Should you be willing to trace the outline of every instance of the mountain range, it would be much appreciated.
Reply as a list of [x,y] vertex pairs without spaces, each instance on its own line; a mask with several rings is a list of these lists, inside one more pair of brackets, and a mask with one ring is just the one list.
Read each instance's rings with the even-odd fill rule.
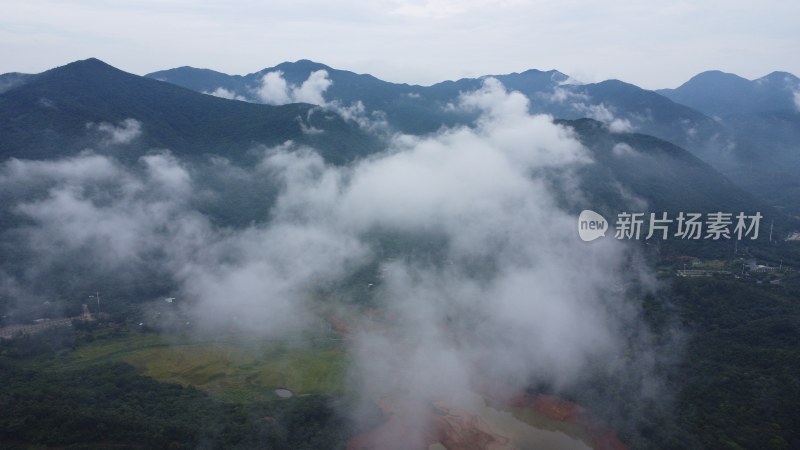
[[594,118],[619,131],[633,131],[654,136],[685,148],[749,191],[760,196],[773,205],[796,215],[800,212],[800,180],[793,176],[800,167],[800,79],[786,72],[775,72],[753,81],[719,71],[703,72],[677,88],[649,91],[616,79],[581,85],[562,72],[531,70],[522,72],[446,81],[429,86],[388,83],[371,76],[339,70],[306,59],[290,63],[285,63],[243,76],[233,76],[204,69],[184,67],[151,73],[147,76],[183,86],[201,92],[213,92],[220,87],[247,101],[259,101],[256,94],[265,74],[279,71],[290,85],[300,85],[314,71],[325,70],[333,84],[325,93],[326,100],[346,104],[361,101],[368,111],[380,111],[397,130],[410,133],[424,133],[472,119],[449,110],[446,106],[457,100],[460,93],[477,89],[485,77],[492,76],[501,81],[507,88],[521,92],[530,98],[532,111],[564,119]]
[[325,93],[326,100],[347,105],[361,101],[368,111],[380,111],[386,114],[390,123],[400,131],[417,134],[434,131],[443,125],[450,125],[470,118],[447,110],[447,105],[456,101],[461,93],[472,91],[480,87],[483,79],[494,76],[509,89],[519,91],[530,98],[532,112],[549,114],[564,119],[593,118],[616,126],[623,131],[637,131],[672,141],[679,145],[701,151],[712,150],[728,144],[729,132],[708,116],[656,93],[616,80],[590,84],[572,84],[568,76],[555,70],[541,71],[534,69],[522,72],[446,81],[429,86],[390,83],[371,76],[336,69],[306,59],[291,63],[285,63],[243,76],[233,76],[209,70],[184,67],[151,73],[146,76],[186,87],[200,92],[211,93],[221,88],[236,97],[250,101],[259,101],[257,93],[265,74],[279,72],[288,84],[299,86],[315,71],[325,71],[332,83]]
[[[336,114],[324,112],[313,114],[313,105],[299,104],[276,106],[233,101],[197,93],[185,88],[124,72],[96,59],[87,59],[56,68],[34,76],[28,76],[0,96],[0,158],[40,159],[71,154],[88,147],[97,147],[103,134],[99,130],[116,127],[128,119],[133,119],[142,131],[141,137],[127,142],[109,142],[117,147],[134,147],[138,149],[167,148],[178,155],[192,157],[210,153],[238,158],[255,145],[275,146],[288,140],[318,148],[332,161],[342,162],[375,146],[374,139],[353,123],[349,123]],[[117,152],[119,157],[138,157],[139,153],[130,151]]]
[[[42,159],[73,154],[89,147],[132,161],[153,148],[166,148],[187,159],[215,155],[244,160],[255,145],[273,146],[289,140],[316,148],[328,161],[339,165],[381,150],[381,137],[341,112],[358,104],[366,115],[379,113],[391,130],[414,134],[432,133],[444,126],[471,123],[477,116],[450,107],[462,93],[479,88],[485,77],[447,81],[430,86],[389,83],[372,76],[334,69],[308,60],[286,63],[241,77],[188,66],[139,76],[121,71],[94,58],[59,67],[37,75],[5,74],[0,79],[0,158]],[[772,145],[788,158],[798,155],[796,144],[800,122],[781,96],[781,82],[797,82],[788,74],[774,74],[752,82],[721,73],[702,74],[676,90],[655,92],[616,80],[590,84],[574,84],[567,75],[556,71],[530,71],[494,76],[508,88],[529,96],[532,112],[549,114],[575,129],[598,163],[582,175],[586,188],[617,208],[626,201],[618,192],[628,192],[640,197],[652,208],[671,210],[683,208],[744,210],[782,208],[794,214],[800,207],[792,179],[764,177],[773,184],[739,183],[738,175],[743,166],[729,149],[763,144],[772,135]],[[260,104],[257,90],[265,75],[279,71],[288,86],[301,86],[314,71],[325,71],[331,83],[323,92],[326,108],[302,103],[274,105]],[[119,142],[99,139],[109,127],[121,127],[132,118],[142,132],[131,141]],[[737,110],[721,119],[713,112],[726,109],[725,99],[746,82],[750,93]],[[776,164],[784,171],[792,168],[773,161],[778,150],[751,156],[759,162],[749,164],[750,170],[770,174]],[[621,142],[633,150],[634,157],[625,158],[612,151]],[[744,117],[759,117],[746,132],[734,125]],[[223,88],[228,95],[245,101],[205,95]],[[716,86],[716,77],[726,80],[716,91],[704,88],[706,82]],[[755,187],[778,190],[783,194],[771,196]]]

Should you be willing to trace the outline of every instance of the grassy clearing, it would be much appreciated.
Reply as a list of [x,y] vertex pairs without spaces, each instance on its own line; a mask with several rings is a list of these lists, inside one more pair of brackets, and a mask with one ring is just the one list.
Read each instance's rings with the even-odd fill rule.
[[345,353],[335,345],[294,341],[252,341],[246,342],[230,340],[199,341],[186,337],[163,337],[153,333],[131,333],[120,337],[98,340],[76,349],[70,365],[85,365],[99,362],[122,361],[129,363],[141,370],[143,374],[162,381],[194,386],[224,400],[235,402],[257,401],[275,398],[274,388],[284,387],[299,395],[308,394],[336,394],[342,391],[346,368]]

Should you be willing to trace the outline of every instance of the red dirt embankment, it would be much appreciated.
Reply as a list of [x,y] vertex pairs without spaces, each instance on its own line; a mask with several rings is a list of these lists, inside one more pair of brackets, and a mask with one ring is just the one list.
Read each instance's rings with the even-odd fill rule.
[[628,446],[622,442],[610,428],[593,418],[581,407],[574,403],[550,395],[520,393],[510,399],[509,405],[518,408],[528,408],[551,419],[578,424],[587,430],[592,442],[592,449],[597,450],[628,450]]

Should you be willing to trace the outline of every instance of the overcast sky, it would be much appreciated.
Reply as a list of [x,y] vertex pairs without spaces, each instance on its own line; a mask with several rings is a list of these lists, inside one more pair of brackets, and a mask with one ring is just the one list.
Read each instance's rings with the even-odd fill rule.
[[800,2],[794,0],[623,1],[555,0],[370,0],[298,0],[278,2],[259,0],[25,0],[4,2],[0,19],[0,73],[13,71],[35,73],[79,59],[95,56],[121,69],[138,74],[185,65],[208,68],[232,74],[247,74],[288,60],[311,59],[341,69],[372,74],[388,81],[424,84],[464,77],[535,69],[557,69],[587,83],[615,77],[648,88],[675,87],[702,70],[718,69],[754,79],[776,70],[800,73]]

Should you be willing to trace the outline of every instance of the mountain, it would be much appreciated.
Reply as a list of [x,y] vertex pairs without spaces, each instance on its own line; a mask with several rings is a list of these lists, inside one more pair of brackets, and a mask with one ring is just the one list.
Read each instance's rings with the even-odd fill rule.
[[[357,157],[374,149],[374,138],[361,131],[358,125],[330,112],[315,113],[315,106],[303,104],[275,106],[234,101],[201,94],[175,85],[127,73],[96,59],[88,59],[52,69],[0,95],[0,158],[16,157],[38,159],[73,153],[85,148],[99,146],[103,135],[98,129],[98,124],[117,125],[129,119],[137,120],[142,134],[130,144],[140,152],[155,148],[167,148],[179,155],[194,156],[210,153],[239,157],[255,145],[276,145],[289,140],[318,147],[330,161],[343,162]],[[127,151],[121,155],[135,158],[140,153]]]
[[776,72],[752,81],[735,75],[717,71],[709,71],[697,75],[676,89],[665,89],[658,92],[669,98],[716,117],[720,124],[731,130],[734,145],[724,151],[709,155],[706,159],[740,185],[795,215],[800,215],[800,182],[796,175],[800,169],[800,78],[785,72]]
[[[242,76],[221,74],[210,70],[185,67],[150,73],[146,77],[165,81],[203,93],[213,93],[220,88],[226,89],[232,95],[250,102],[260,102],[257,92],[262,83],[262,79],[267,73],[280,72],[289,85],[300,86],[312,72],[323,70],[327,72],[332,84],[325,93],[325,99],[329,102],[336,102],[342,106],[358,108],[359,102],[368,113],[380,111],[392,126],[402,131],[417,134],[435,131],[443,124],[452,125],[462,119],[463,115],[445,111],[441,99],[433,96],[424,87],[386,82],[370,75],[335,69],[326,65],[307,60],[301,60],[294,62],[287,62]],[[457,97],[457,91],[448,100]]]
[[[775,215],[774,211],[762,201],[743,190],[709,165],[679,146],[649,135],[634,133],[614,133],[601,123],[591,119],[559,120],[559,124],[572,128],[585,147],[590,151],[594,163],[582,167],[577,173],[579,182],[588,198],[582,208],[594,205],[601,209],[622,211],[637,207],[642,211],[665,212],[720,211],[732,212],[747,211],[759,211]],[[637,205],[637,197],[643,204]]]
[[541,111],[562,118],[573,119],[588,117],[600,120],[619,130],[636,132],[652,135],[685,148],[701,158],[726,146],[731,138],[730,132],[715,121],[702,113],[684,105],[678,104],[654,92],[617,80],[609,80],[601,82],[583,85],[572,85],[562,86],[564,100],[560,97],[549,97],[550,103],[543,106]]
[[347,106],[362,103],[368,113],[377,112],[383,115],[392,126],[400,131],[416,134],[432,132],[441,127],[472,121],[476,116],[455,111],[447,106],[457,101],[461,93],[478,89],[486,77],[498,78],[508,89],[519,91],[530,98],[532,111],[566,119],[591,118],[618,125],[624,130],[631,130],[655,136],[675,143],[701,156],[729,147],[732,139],[730,132],[711,118],[689,107],[674,102],[657,93],[615,80],[583,85],[571,84],[568,76],[555,70],[541,71],[533,69],[518,73],[494,75],[441,82],[430,86],[421,86],[386,82],[369,75],[334,69],[326,65],[306,60],[287,62],[243,76],[227,76],[210,70],[185,67],[152,73],[145,76],[162,80],[202,92],[210,93],[222,88],[247,101],[258,101],[257,91],[265,74],[280,71],[290,85],[300,86],[313,71],[325,70],[333,84],[325,92],[325,100]]
[[800,90],[800,79],[790,73],[782,72],[774,72],[761,78],[751,81],[734,74],[717,71],[707,71],[697,75],[676,89],[661,89],[656,92],[674,101],[691,107],[708,115],[723,118],[731,115],[765,113],[781,111],[798,111],[800,107],[796,102],[794,94]]
[[327,92],[331,99],[338,99],[346,102],[361,100],[372,109],[388,103],[389,98],[414,91],[413,86],[390,83],[380,80],[370,75],[364,75],[342,70],[334,69],[326,65],[307,60],[300,60],[295,62],[287,62],[245,75],[229,75],[207,69],[200,69],[189,67],[183,67],[155,72],[144,76],[168,82],[200,92],[211,93],[220,87],[231,91],[235,94],[251,102],[258,102],[258,96],[255,92],[260,85],[263,76],[271,72],[281,72],[285,80],[292,85],[301,85],[313,71],[325,70],[334,82]]
[[[274,106],[224,99],[199,93],[173,84],[124,72],[91,58],[47,71],[0,95],[0,157],[47,158],[73,153],[88,147],[113,152],[117,157],[134,159],[153,148],[168,148],[180,156],[191,158],[217,154],[235,159],[246,157],[247,150],[258,144],[275,145],[291,140],[317,148],[329,162],[343,163],[378,150],[381,144],[357,125],[329,111],[304,104]],[[655,210],[677,211],[680,207],[706,211],[723,208],[736,212],[766,207],[688,151],[659,137],[623,132],[593,119],[575,119],[574,105],[552,100],[569,120],[561,122],[575,129],[597,162],[580,172],[585,191],[594,193],[593,203],[623,208],[638,197]],[[393,111],[394,117],[406,117],[406,126],[414,118],[429,131],[449,121],[467,120],[432,106],[456,100],[459,93],[478,87],[481,79],[466,79],[424,87],[389,83],[370,76],[335,70],[309,61],[283,64],[260,72],[280,70],[289,83],[302,83],[313,70],[327,70],[334,83],[327,94],[341,102],[361,96],[364,102]],[[616,80],[589,85],[563,85],[567,76],[554,71],[529,71],[497,77],[512,87],[526,88],[530,96],[542,95],[548,89],[571,89],[565,96],[575,102],[599,101],[606,108],[631,111],[649,108],[651,126],[668,130],[690,120],[699,125],[710,119],[685,106],[678,105],[657,94]],[[258,79],[258,73],[233,79],[213,71],[181,68],[157,74],[169,80],[179,76],[199,90],[206,82]],[[121,126],[129,118],[139,122],[142,134],[131,142],[107,144],[97,124]],[[424,107],[408,106],[415,102],[428,103],[428,118]],[[547,103],[532,101],[534,111]],[[399,105],[406,100],[406,109]]]
[[12,72],[13,73],[0,74],[0,94],[23,84],[31,80],[35,75],[22,73]]
[[[245,77],[235,75],[233,76],[208,69],[198,69],[187,66],[177,68],[148,74],[147,77],[176,84],[198,92],[212,92],[219,87],[232,91],[239,91],[244,87]],[[178,84],[173,80],[181,80]]]

